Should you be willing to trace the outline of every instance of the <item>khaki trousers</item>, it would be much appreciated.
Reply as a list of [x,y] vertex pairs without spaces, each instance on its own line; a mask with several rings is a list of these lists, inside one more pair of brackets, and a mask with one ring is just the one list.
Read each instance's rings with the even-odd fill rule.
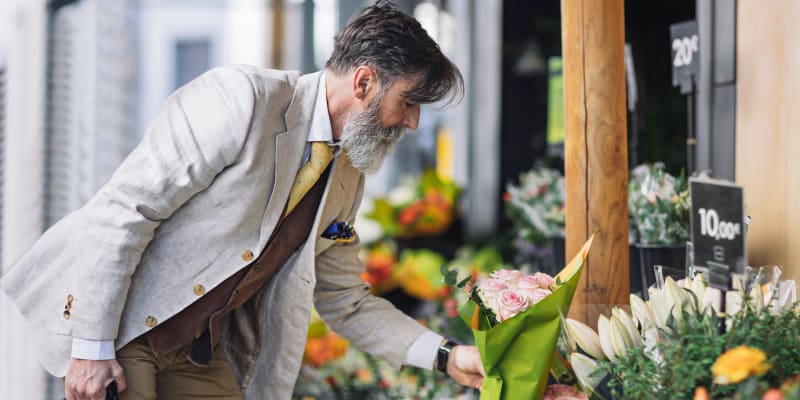
[[243,400],[243,395],[221,345],[216,346],[208,367],[196,366],[187,360],[188,346],[160,357],[154,357],[146,338],[141,337],[136,339],[116,352],[116,357],[125,372],[128,388],[119,394],[121,400],[168,400],[201,399]]

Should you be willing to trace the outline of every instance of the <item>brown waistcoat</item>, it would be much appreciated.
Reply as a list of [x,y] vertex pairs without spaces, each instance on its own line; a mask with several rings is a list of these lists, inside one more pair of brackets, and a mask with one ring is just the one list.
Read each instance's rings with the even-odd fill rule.
[[145,334],[155,355],[160,356],[177,350],[186,345],[191,343],[189,358],[194,363],[206,366],[214,346],[219,342],[221,318],[243,304],[263,287],[291,254],[305,242],[309,235],[323,195],[330,170],[329,166],[319,179],[291,212],[279,221],[260,256],[250,264],[227,279],[191,305]]

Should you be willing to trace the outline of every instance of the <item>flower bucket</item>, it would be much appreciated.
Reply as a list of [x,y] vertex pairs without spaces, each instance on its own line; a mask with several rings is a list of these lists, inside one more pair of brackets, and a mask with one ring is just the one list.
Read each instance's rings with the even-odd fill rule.
[[[686,253],[686,245],[658,245],[634,244],[637,254],[638,267],[637,276],[641,283],[641,290],[646,300],[647,294],[647,289],[656,283],[654,268],[655,265],[660,265],[664,267],[663,270],[664,274],[671,276],[676,280],[685,277]],[[635,271],[631,268],[631,275]],[[634,292],[633,287],[630,292]]]

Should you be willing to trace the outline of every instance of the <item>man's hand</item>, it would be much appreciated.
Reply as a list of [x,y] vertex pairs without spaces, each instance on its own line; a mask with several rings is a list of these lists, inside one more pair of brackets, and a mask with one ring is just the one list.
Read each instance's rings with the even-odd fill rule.
[[125,376],[122,368],[116,360],[85,360],[72,358],[70,362],[67,374],[65,378],[65,392],[67,400],[105,400],[106,388],[112,381],[116,381],[119,393],[125,390],[127,386]]
[[466,386],[477,389],[481,388],[485,374],[484,370],[477,347],[471,346],[457,345],[451,350],[446,367],[448,375],[460,384]]

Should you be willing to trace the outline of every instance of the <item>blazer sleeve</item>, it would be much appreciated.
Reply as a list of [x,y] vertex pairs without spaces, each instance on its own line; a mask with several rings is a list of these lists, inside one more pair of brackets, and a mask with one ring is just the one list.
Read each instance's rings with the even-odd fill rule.
[[[49,317],[32,316],[39,319],[61,318],[63,310],[36,310],[38,289],[50,291],[54,288],[64,291],[55,295],[69,301],[70,315],[67,321],[58,321],[65,335],[92,340],[112,340],[116,338],[132,276],[157,227],[192,196],[208,187],[221,171],[236,160],[247,138],[255,105],[255,90],[249,76],[234,67],[221,67],[207,72],[177,91],[167,99],[141,142],[117,169],[108,183],[81,209],[66,217],[47,232],[20,261],[12,283],[4,282],[4,286],[24,314],[43,313]],[[48,265],[45,270],[62,275],[49,278],[51,282],[43,282],[37,266]]]
[[[360,277],[365,268],[359,257],[360,244],[358,240],[347,244],[336,243],[316,257],[316,272],[317,280],[314,296],[315,307],[321,317],[334,331],[347,339],[357,347],[384,359],[395,369],[400,369],[410,346],[427,329],[410,317],[400,311],[385,299],[371,295],[369,287]],[[364,180],[362,175],[355,203],[347,218],[348,222],[353,223],[362,197]]]

